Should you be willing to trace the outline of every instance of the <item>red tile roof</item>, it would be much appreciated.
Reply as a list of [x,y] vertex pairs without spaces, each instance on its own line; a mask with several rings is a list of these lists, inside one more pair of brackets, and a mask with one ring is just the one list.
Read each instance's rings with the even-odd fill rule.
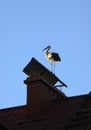
[[0,124],[0,130],[7,130],[7,129]]
[[17,125],[18,122],[24,118],[25,118],[25,115],[26,111],[25,106],[22,106],[18,107],[8,108],[0,110],[0,124],[1,124],[8,129],[12,130],[14,128],[15,129]]
[[79,96],[66,98],[67,99],[55,99],[46,106],[42,113],[40,117],[36,118],[37,117],[31,117],[31,119],[27,118],[27,106],[23,106],[12,108],[0,110],[0,123],[8,129],[13,130],[13,129],[16,130],[31,130],[57,130],[61,129],[68,130],[79,130],[86,127],[86,130],[90,130],[91,128],[91,123],[90,125],[91,119],[91,95],[88,94],[88,95]]

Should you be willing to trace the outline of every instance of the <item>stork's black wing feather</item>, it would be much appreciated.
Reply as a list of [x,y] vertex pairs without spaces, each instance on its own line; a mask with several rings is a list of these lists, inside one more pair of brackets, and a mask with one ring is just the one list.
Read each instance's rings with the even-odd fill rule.
[[61,61],[61,58],[60,58],[58,53],[52,53],[52,57],[54,60],[55,61]]

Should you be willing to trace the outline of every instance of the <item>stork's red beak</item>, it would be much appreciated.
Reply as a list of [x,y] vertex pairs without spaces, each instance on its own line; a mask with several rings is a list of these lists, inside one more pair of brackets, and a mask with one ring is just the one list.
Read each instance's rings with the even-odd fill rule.
[[47,47],[42,50],[44,51],[49,47]]
[[49,46],[48,46],[42,50],[44,51],[49,48],[51,47]]

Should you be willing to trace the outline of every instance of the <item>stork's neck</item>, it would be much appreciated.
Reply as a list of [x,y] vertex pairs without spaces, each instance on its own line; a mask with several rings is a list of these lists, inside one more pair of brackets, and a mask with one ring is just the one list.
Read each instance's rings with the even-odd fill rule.
[[50,49],[49,47],[46,51],[48,54],[48,52]]
[[46,55],[47,55],[49,50],[51,49],[49,47],[46,51]]

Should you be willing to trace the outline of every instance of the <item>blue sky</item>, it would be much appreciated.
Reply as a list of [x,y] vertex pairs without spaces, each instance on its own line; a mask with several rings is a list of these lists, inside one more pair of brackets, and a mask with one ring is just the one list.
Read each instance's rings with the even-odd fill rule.
[[62,58],[62,62],[56,63],[56,68],[55,72],[58,77],[68,85],[68,88],[63,88],[62,91],[68,96],[74,96],[78,95],[87,94],[91,91],[90,86],[91,88],[91,29],[91,0],[1,0],[0,3],[0,62],[1,60],[0,67],[0,74],[1,72],[0,81],[0,109],[4,108],[16,106],[26,104],[26,86],[23,82],[27,76],[22,71],[23,69],[31,59],[33,57],[34,57],[45,66],[50,70],[50,62],[45,59],[44,52],[41,51],[45,48],[48,44],[52,46],[51,51],[58,52],[61,58]]

